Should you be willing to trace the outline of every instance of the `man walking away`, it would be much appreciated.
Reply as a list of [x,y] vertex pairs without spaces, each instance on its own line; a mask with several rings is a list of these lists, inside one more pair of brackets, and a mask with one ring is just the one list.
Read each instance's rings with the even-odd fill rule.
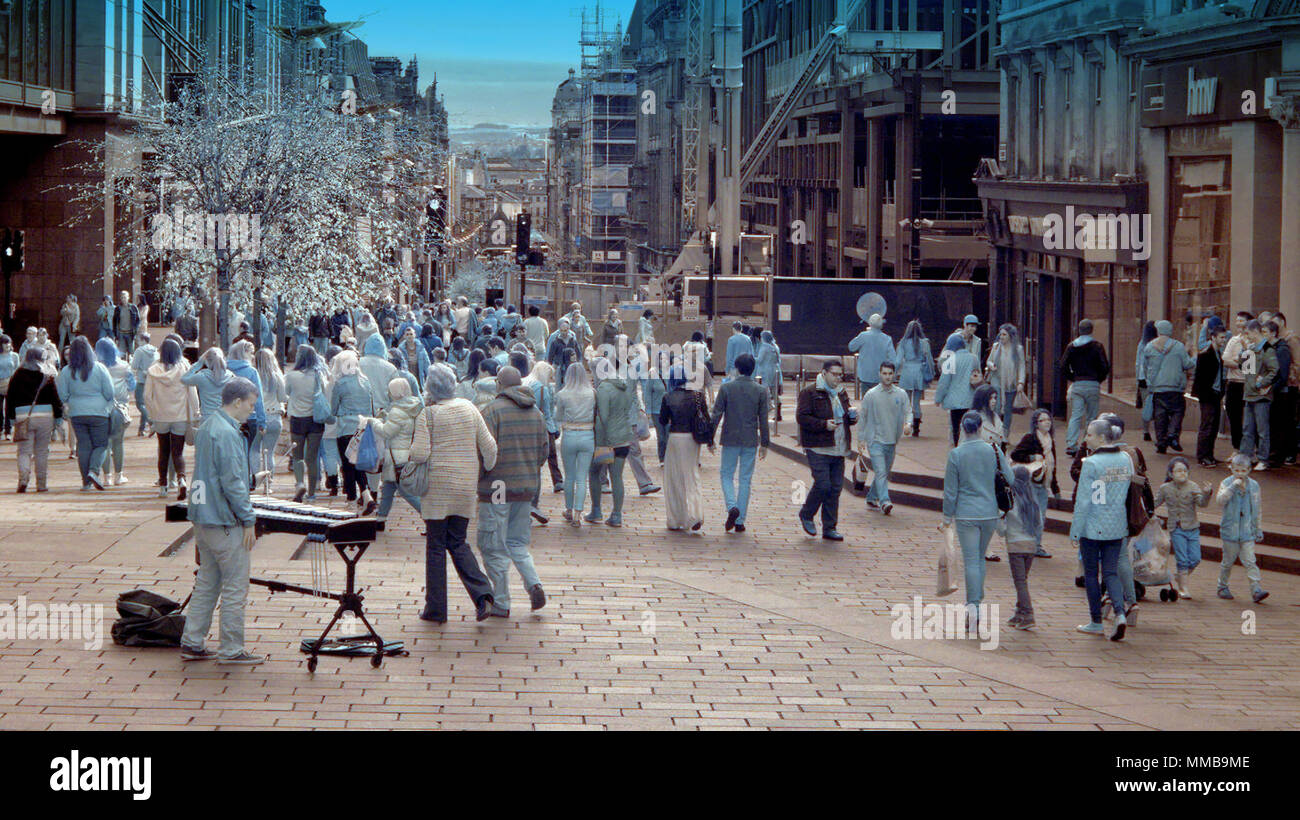
[[[252,665],[262,663],[266,658],[246,652],[244,642],[245,609],[249,583],[250,552],[256,543],[255,524],[256,516],[250,501],[248,447],[240,428],[253,413],[258,401],[258,391],[251,381],[237,376],[222,387],[222,407],[204,419],[196,434],[194,476],[188,500],[189,517],[193,524],[200,563],[181,645],[182,661],[201,661],[216,658],[220,664]],[[219,653],[214,653],[203,647],[219,597],[221,609]]]
[[878,384],[880,364],[887,361],[893,363],[897,362],[895,348],[891,338],[883,332],[884,318],[879,314],[872,314],[868,321],[868,328],[848,343],[848,348],[851,353],[857,354],[857,377],[861,394],[864,395]]
[[893,506],[889,499],[888,483],[899,439],[909,431],[911,426],[910,405],[906,392],[895,386],[896,369],[893,363],[887,361],[880,364],[878,372],[880,383],[867,392],[861,403],[860,417],[863,421],[862,441],[866,444],[871,461],[874,477],[866,497],[867,506],[889,516]]
[[1183,343],[1172,338],[1173,326],[1169,321],[1162,320],[1156,323],[1157,338],[1148,343],[1144,354],[1149,396],[1152,401],[1157,453],[1164,454],[1167,448],[1180,453],[1184,450],[1179,441],[1185,408],[1185,395],[1188,373],[1195,369],[1196,363]]
[[751,338],[745,333],[743,324],[738,321],[732,324],[733,334],[728,340],[726,348],[726,379],[733,379],[736,373],[736,359],[743,354],[753,355],[753,346]]
[[[720,420],[722,424],[721,439],[722,449],[720,473],[724,502],[727,508],[726,531],[744,532],[756,455],[764,460],[770,443],[768,426],[769,394],[752,376],[757,362],[750,353],[741,353],[735,361],[737,377],[720,388],[712,414],[712,424],[715,430]],[[735,485],[737,466],[739,466],[739,496]]]
[[[1099,408],[1100,384],[1110,374],[1110,366],[1104,346],[1092,337],[1093,323],[1085,318],[1078,324],[1078,337],[1069,344],[1060,361],[1061,372],[1065,380],[1072,383],[1070,389],[1070,414],[1067,429],[1067,455],[1073,457],[1081,444],[1087,422],[1097,417]],[[1148,383],[1152,376],[1148,370]]]
[[545,422],[530,388],[523,386],[519,370],[509,365],[498,370],[497,379],[500,392],[483,410],[484,423],[497,444],[497,459],[491,470],[483,471],[478,484],[478,545],[487,575],[493,586],[493,600],[489,612],[490,617],[508,618],[510,609],[509,568],[512,562],[522,577],[533,611],[545,605],[546,599],[530,553],[532,503],[540,484],[540,471],[549,454],[550,441]]
[[839,542],[845,539],[836,529],[839,499],[842,488],[845,458],[851,453],[852,439],[850,427],[858,421],[856,411],[851,408],[848,395],[842,384],[844,369],[841,360],[827,360],[814,384],[803,389],[798,396],[796,417],[800,430],[800,444],[804,448],[813,480],[813,485],[799,513],[800,522],[806,534],[815,536],[817,532],[813,517],[820,508],[823,528],[822,539]]
[[1241,454],[1250,459],[1256,472],[1265,470],[1270,453],[1270,430],[1269,423],[1273,393],[1273,384],[1278,373],[1278,359],[1262,325],[1258,320],[1252,320],[1246,327],[1246,351],[1240,368],[1245,375],[1244,404],[1244,418]]
[[1225,369],[1223,363],[1223,350],[1227,340],[1226,330],[1221,324],[1210,332],[1208,346],[1198,355],[1193,384],[1193,394],[1197,399],[1200,406],[1200,421],[1197,440],[1197,457],[1199,465],[1210,468],[1217,467],[1218,463],[1214,456],[1214,446],[1220,428],[1221,408],[1225,383]]
[[1281,338],[1281,327],[1275,318],[1264,324],[1265,335],[1277,358],[1278,372],[1274,378],[1269,420],[1271,446],[1267,463],[1269,468],[1280,468],[1284,466],[1286,457],[1294,457],[1295,409],[1295,389],[1289,386],[1289,378],[1293,368],[1291,349]]

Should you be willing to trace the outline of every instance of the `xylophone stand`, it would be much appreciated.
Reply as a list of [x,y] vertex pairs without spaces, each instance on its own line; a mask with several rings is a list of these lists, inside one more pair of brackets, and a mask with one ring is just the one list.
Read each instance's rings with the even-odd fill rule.
[[366,629],[368,634],[358,637],[363,641],[372,638],[377,649],[371,659],[372,667],[378,668],[382,663],[385,652],[385,643],[366,617],[363,610],[363,597],[356,587],[356,566],[368,547],[370,542],[334,544],[346,567],[346,589],[340,593],[323,592],[304,587],[260,579],[250,579],[250,583],[265,587],[273,593],[278,592],[294,592],[333,599],[339,602],[334,615],[319,639],[310,643],[311,653],[307,661],[308,672],[314,672],[317,666],[319,652],[329,634],[345,613],[353,613]]

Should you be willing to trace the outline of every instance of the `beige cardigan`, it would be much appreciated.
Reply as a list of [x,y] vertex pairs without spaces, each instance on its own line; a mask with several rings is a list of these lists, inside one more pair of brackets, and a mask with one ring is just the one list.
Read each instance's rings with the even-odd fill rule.
[[453,516],[474,519],[477,503],[477,486],[481,460],[482,468],[488,470],[496,465],[497,445],[478,410],[467,400],[455,398],[427,407],[416,421],[410,454],[411,462],[427,462],[429,469],[428,488],[422,500],[421,515],[424,520],[437,520]]

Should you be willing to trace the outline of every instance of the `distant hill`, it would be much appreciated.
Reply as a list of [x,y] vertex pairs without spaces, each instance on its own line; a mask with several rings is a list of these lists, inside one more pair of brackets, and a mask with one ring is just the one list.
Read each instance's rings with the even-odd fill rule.
[[480,149],[490,155],[520,157],[541,157],[545,155],[545,145],[549,128],[517,126],[490,123],[481,123],[470,127],[450,128],[449,135],[453,150],[462,151]]

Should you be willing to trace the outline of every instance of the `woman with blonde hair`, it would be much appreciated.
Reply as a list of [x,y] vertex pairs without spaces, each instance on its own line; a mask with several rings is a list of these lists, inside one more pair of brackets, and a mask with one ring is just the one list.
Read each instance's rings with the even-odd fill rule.
[[575,361],[566,369],[563,388],[555,396],[555,420],[563,432],[561,443],[561,454],[564,466],[565,519],[573,528],[580,528],[585,498],[587,479],[595,449],[594,422],[596,407],[596,394],[584,365]]
[[366,517],[375,512],[377,504],[370,491],[366,473],[357,470],[355,465],[347,456],[347,447],[351,438],[361,426],[362,419],[375,415],[369,382],[360,371],[358,356],[354,351],[344,350],[335,356],[331,365],[333,380],[330,397],[331,411],[336,419],[336,444],[342,468],[343,489],[349,502],[356,501]]

